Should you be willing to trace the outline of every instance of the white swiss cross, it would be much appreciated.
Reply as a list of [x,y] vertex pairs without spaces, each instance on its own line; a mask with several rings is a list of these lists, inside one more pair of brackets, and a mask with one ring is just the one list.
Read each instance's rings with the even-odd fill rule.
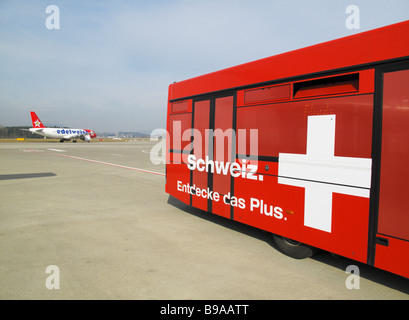
[[332,196],[333,192],[369,198],[371,179],[371,159],[365,158],[342,157],[334,156],[335,136],[335,129],[336,115],[323,115],[321,116],[308,116],[307,141],[307,155],[297,154],[280,153],[279,158],[278,183],[305,188],[304,225],[313,228],[328,232],[331,232],[332,215]]

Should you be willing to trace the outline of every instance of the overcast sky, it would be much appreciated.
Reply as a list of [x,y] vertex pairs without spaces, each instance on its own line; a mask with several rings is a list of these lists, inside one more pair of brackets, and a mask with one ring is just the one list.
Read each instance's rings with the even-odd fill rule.
[[[147,131],[165,127],[168,87],[170,83],[322,42],[369,30],[409,19],[409,0],[197,0],[126,0],[122,1],[90,0],[0,0],[0,126],[31,125],[29,111],[34,110],[45,124],[58,124],[78,128],[90,128],[98,132]],[[347,29],[345,22],[348,16],[346,9],[349,5],[357,5],[360,11],[360,29]],[[56,12],[45,13],[48,5],[55,5],[59,8],[60,29],[47,29],[46,20]]]

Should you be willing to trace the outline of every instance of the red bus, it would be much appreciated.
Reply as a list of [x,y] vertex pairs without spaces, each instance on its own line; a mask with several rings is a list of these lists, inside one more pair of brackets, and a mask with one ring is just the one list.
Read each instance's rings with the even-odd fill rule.
[[310,257],[318,248],[409,278],[409,41],[409,20],[392,25],[229,68],[169,85],[167,131],[166,192],[190,206],[273,233],[278,249],[295,258]]

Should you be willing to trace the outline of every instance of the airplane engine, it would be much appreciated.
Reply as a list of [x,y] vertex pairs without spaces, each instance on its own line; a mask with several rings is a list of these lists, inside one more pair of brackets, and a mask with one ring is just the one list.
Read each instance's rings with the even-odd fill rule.
[[85,141],[90,142],[91,140],[91,139],[90,135],[84,135],[79,138],[83,141]]

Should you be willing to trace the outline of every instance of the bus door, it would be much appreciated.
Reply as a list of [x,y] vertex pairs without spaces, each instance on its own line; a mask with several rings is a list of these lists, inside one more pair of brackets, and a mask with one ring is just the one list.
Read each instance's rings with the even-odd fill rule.
[[382,128],[379,197],[378,228],[376,242],[375,266],[382,268],[387,270],[390,265],[400,266],[409,277],[409,257],[402,253],[409,248],[409,69],[407,65],[405,69],[383,72],[382,121]]
[[205,100],[195,101],[193,123],[194,130],[193,137],[193,154],[196,160],[202,159],[205,163],[198,166],[192,172],[192,184],[197,189],[206,190],[199,195],[196,194],[192,195],[192,205],[213,213],[226,217],[230,217],[230,206],[223,198],[225,195],[229,195],[231,188],[231,174],[227,163],[234,161],[235,149],[235,140],[233,128],[234,96],[229,94],[229,96],[215,97]]

